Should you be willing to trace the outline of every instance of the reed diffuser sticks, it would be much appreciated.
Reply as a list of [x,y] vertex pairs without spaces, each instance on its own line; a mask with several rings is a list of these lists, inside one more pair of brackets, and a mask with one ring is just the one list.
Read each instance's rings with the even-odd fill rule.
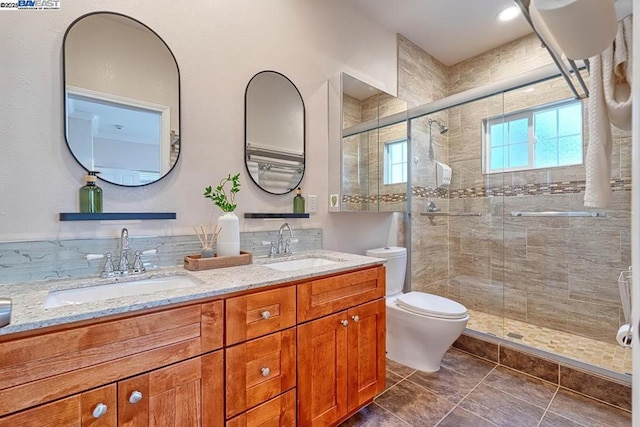
[[209,257],[213,257],[213,246],[217,239],[220,232],[222,228],[215,225],[210,235],[209,232],[209,226],[200,225],[200,231],[193,225],[193,229],[200,242],[201,246],[201,256],[204,258]]

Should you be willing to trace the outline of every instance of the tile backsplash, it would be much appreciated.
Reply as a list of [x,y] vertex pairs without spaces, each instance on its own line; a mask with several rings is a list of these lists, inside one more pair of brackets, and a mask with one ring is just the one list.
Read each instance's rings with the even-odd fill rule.
[[[12,242],[0,242],[0,284],[14,283],[98,275],[102,271],[104,260],[87,261],[85,257],[88,253],[96,254],[113,253],[115,263],[119,257],[119,238],[110,239],[82,239]],[[133,262],[133,255],[136,250],[144,251],[154,249],[158,252],[154,255],[142,256],[146,269],[182,265],[184,256],[190,254],[199,253],[200,245],[195,235],[178,235],[161,237],[137,237],[133,236],[129,238],[130,254],[130,261]],[[252,252],[254,257],[265,256],[268,252],[268,246],[263,246],[262,241],[277,241],[278,231],[240,232],[240,242],[241,250]],[[297,229],[294,233],[299,242],[292,245],[292,252],[322,249],[323,243],[322,229]]]

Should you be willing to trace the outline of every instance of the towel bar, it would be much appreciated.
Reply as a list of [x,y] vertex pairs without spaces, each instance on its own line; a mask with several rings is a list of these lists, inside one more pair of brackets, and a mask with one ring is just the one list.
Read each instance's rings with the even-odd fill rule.
[[555,212],[551,211],[541,212],[521,212],[515,211],[511,212],[511,216],[516,217],[590,217],[594,218],[599,217],[606,217],[606,213],[602,212]]
[[475,213],[455,212],[423,212],[419,214],[422,216],[430,216],[428,217],[437,216],[461,216],[474,217],[478,217],[482,216],[482,213]]

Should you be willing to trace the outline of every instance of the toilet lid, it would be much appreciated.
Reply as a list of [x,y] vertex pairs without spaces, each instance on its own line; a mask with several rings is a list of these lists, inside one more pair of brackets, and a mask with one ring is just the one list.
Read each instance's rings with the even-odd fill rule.
[[419,292],[410,292],[397,297],[396,304],[406,310],[427,316],[448,319],[460,319],[467,316],[467,311],[464,306],[452,300],[435,295]]

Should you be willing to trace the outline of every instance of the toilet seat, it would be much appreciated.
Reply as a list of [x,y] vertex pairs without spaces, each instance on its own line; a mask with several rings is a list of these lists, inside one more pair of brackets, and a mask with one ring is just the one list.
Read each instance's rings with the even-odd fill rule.
[[464,306],[454,301],[435,295],[419,292],[410,292],[400,295],[395,301],[397,306],[405,310],[418,314],[430,317],[453,320],[458,319],[464,319],[467,315],[467,311]]

